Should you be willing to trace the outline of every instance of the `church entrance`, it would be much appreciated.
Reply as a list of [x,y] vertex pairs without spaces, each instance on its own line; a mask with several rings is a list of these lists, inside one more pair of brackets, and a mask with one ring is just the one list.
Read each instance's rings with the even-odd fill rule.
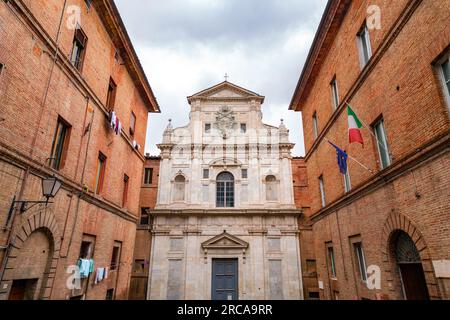
[[212,300],[238,300],[238,259],[212,259]]
[[424,273],[421,261],[420,255],[413,241],[409,235],[402,231],[399,231],[394,239],[395,247],[395,253],[403,287],[404,295],[407,300],[428,300],[429,296]]

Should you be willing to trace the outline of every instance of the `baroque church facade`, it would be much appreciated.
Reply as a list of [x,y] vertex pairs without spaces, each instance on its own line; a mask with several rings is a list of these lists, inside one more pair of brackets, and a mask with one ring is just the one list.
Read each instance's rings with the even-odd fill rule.
[[263,124],[261,107],[265,98],[260,95],[226,81],[187,98],[191,108],[189,125],[175,129],[170,122],[160,143],[161,159],[156,208],[150,212],[152,219],[152,238],[147,299],[233,300],[266,299],[303,299],[298,223],[301,212],[295,207],[292,181],[291,150],[294,145],[289,142],[289,132],[282,120],[279,128]]

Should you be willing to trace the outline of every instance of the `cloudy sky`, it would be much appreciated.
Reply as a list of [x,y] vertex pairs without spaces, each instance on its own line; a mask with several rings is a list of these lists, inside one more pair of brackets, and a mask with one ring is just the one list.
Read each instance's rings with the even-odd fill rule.
[[155,144],[161,142],[163,131],[169,119],[173,119],[175,127],[187,125],[190,110],[186,97],[223,81],[225,72],[229,74],[229,81],[265,96],[266,100],[263,109],[265,123],[278,126],[281,118],[285,119],[286,124],[291,131],[291,141],[297,144],[293,155],[304,155],[301,114],[288,111],[290,101],[322,14],[326,5],[327,0],[126,0],[115,0],[142,64],[162,110],[162,114],[150,114],[146,151],[154,155],[160,154]]

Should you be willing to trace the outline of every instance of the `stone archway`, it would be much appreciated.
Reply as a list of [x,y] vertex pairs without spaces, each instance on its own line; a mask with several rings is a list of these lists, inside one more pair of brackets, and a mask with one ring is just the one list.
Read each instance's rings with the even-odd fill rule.
[[[397,213],[391,213],[387,219],[383,228],[382,243],[383,244],[382,251],[386,283],[391,295],[396,299],[407,299],[410,293],[406,292],[404,283],[402,283],[402,277],[413,276],[423,277],[425,289],[428,294],[423,297],[433,299],[440,299],[438,286],[427,245],[423,236],[416,226],[405,216]],[[410,263],[410,266],[405,266]]]
[[0,299],[49,299],[51,294],[51,290],[55,276],[60,249],[60,234],[55,217],[50,207],[42,207],[36,209],[35,213],[29,213],[20,226],[15,229],[12,236],[11,247],[7,260],[5,271],[1,283],[1,288],[8,289],[1,293]]

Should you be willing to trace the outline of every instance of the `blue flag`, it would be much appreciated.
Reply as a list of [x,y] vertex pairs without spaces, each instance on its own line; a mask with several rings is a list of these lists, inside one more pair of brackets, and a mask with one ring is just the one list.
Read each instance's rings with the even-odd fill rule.
[[338,164],[340,171],[342,174],[346,174],[347,173],[348,165],[347,166],[348,155],[345,151],[341,149],[329,141],[328,142],[336,149],[337,153],[337,158]]

